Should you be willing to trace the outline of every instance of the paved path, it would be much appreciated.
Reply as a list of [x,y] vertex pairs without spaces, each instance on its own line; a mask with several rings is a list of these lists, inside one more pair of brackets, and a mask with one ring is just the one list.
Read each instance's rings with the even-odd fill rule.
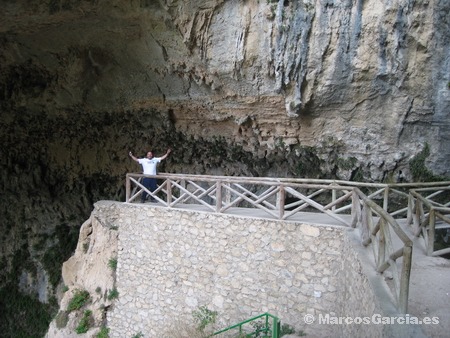
[[[409,306],[408,309],[410,314],[420,318],[429,317],[439,317],[439,325],[422,325],[423,330],[426,335],[430,337],[439,337],[446,338],[450,337],[450,260],[440,257],[431,257],[426,255],[425,244],[423,238],[413,238],[413,254],[410,281]],[[409,233],[411,239],[413,236]]]

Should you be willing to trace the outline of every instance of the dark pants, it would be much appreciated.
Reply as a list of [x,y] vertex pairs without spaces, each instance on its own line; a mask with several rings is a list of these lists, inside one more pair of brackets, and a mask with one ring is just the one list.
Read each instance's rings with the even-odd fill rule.
[[[145,177],[143,180],[142,184],[149,190],[152,192],[156,190],[157,186],[157,183],[156,178],[151,178]],[[144,190],[141,196],[141,202],[145,202],[146,199],[148,194],[147,194]]]

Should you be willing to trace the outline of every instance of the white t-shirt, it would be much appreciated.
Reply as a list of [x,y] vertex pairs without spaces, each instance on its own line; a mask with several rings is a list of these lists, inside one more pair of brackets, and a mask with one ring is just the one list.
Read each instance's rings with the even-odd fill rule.
[[144,158],[138,159],[138,162],[142,165],[143,169],[143,173],[149,175],[156,175],[156,168],[158,163],[161,162],[161,158],[153,157],[152,159]]

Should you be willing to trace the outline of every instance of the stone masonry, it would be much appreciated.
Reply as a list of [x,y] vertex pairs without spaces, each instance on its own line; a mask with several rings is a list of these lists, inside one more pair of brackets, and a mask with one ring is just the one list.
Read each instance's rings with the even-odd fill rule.
[[[313,336],[345,336],[364,332],[365,337],[378,337],[383,329],[380,325],[347,325],[344,330],[341,325],[326,325],[317,323],[318,315],[345,316],[353,315],[370,316],[380,309],[370,283],[364,273],[352,240],[357,230],[336,226],[314,225],[229,215],[153,207],[149,205],[112,203],[97,203],[94,213],[119,230],[117,279],[116,284],[119,296],[107,317],[111,337],[130,337],[140,332],[146,337],[170,337],[163,333],[176,329],[182,323],[193,323],[192,313],[202,305],[218,313],[217,328],[222,328],[262,313],[268,312],[280,318],[282,322]],[[314,324],[306,325],[303,318],[306,314],[313,315],[316,319]]]

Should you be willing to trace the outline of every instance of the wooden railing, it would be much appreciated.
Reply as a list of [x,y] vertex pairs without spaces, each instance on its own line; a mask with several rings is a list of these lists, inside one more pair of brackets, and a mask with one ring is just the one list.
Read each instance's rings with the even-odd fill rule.
[[[165,173],[154,176],[159,182],[158,188],[153,192],[148,191],[139,181],[145,176],[141,174],[126,174],[126,202],[134,202],[144,190],[157,201],[159,206],[170,207],[184,206],[190,204],[200,205],[210,212],[223,213],[235,208],[250,208],[262,210],[268,218],[287,220],[300,217],[302,212],[318,212],[328,215],[340,225],[361,228],[362,242],[365,246],[372,246],[377,272],[383,273],[390,269],[394,280],[393,295],[398,308],[403,313],[407,313],[412,251],[412,242],[400,226],[396,219],[413,219],[413,202],[409,191],[414,188],[436,189],[441,183],[449,186],[450,182],[389,184],[368,183],[333,180],[215,176],[169,174]],[[418,208],[428,203],[412,192],[418,202],[414,203]],[[442,218],[440,207],[433,206],[434,214]],[[418,223],[416,215],[414,219]]]
[[352,225],[336,215],[340,214],[351,214],[353,205],[350,191],[357,186],[368,198],[374,201],[395,218],[407,218],[409,190],[414,188],[438,186],[439,183],[395,184],[368,183],[331,180],[280,178],[242,177],[168,174],[164,173],[153,176],[147,175],[158,179],[160,185],[153,193],[144,188],[140,181],[146,174],[129,173],[126,177],[126,202],[134,202],[144,190],[157,200],[162,206],[173,207],[184,204],[195,204],[202,205],[212,212],[224,212],[233,207],[244,206],[248,208],[257,208],[269,215],[278,219],[287,219],[298,212],[312,210],[322,212],[347,225]]
[[[387,269],[391,269],[394,283],[392,293],[395,299],[397,306],[402,313],[407,313],[408,306],[409,284],[412,261],[412,242],[392,216],[365,195],[356,187],[353,193],[359,197],[361,204],[356,204],[355,207],[360,209],[356,211],[358,215],[361,232],[362,242],[365,247],[371,244],[377,273],[384,273]],[[402,265],[400,271],[398,271],[397,260],[402,257]],[[400,243],[393,238],[393,235],[399,239]]]
[[211,212],[223,213],[235,207],[253,208],[262,210],[268,217],[283,220],[287,220],[299,212],[312,209],[325,214],[333,218],[341,224],[351,226],[348,220],[338,216],[340,212],[350,214],[351,210],[352,187],[336,185],[333,181],[331,184],[299,183],[273,178],[259,178],[212,176],[164,174],[152,176],[160,181],[158,188],[152,193],[141,184],[139,179],[145,176],[141,174],[127,174],[126,189],[126,202],[134,202],[144,190],[155,199],[161,206],[172,207],[189,204],[201,205]]
[[414,235],[418,236],[422,233],[425,243],[427,256],[437,256],[450,253],[450,247],[435,251],[435,237],[437,229],[450,229],[450,186],[441,186],[439,187],[433,187],[414,189],[410,191],[408,207],[408,218],[407,223],[412,226]]

